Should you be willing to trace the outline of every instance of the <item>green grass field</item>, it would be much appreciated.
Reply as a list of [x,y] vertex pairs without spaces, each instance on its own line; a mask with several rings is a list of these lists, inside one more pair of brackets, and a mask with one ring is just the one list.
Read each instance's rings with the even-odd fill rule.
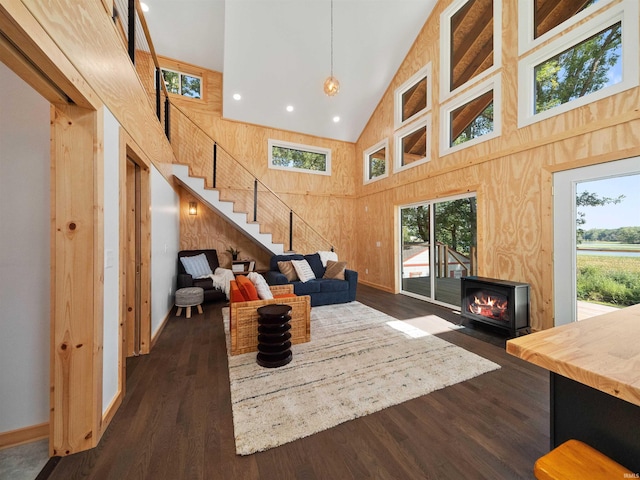
[[591,255],[577,255],[577,295],[579,300],[594,302],[621,307],[640,303],[640,257],[605,256]]

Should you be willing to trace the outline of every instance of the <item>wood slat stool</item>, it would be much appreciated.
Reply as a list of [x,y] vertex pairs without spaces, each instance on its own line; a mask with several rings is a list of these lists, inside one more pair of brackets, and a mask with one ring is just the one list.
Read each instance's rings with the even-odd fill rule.
[[539,480],[583,479],[596,480],[605,480],[631,478],[636,478],[632,472],[595,449],[580,441],[571,439],[565,442],[537,460],[534,467],[535,477]]
[[200,287],[189,287],[178,289],[175,294],[175,304],[178,308],[176,314],[179,318],[182,312],[182,308],[186,306],[186,318],[191,318],[191,308],[196,306],[199,314],[203,313],[202,307],[201,305],[204,299],[204,290]]

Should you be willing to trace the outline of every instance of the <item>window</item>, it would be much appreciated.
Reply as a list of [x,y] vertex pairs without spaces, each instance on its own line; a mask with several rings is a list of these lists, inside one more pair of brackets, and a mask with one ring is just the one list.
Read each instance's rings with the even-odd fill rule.
[[202,77],[162,68],[162,73],[168,92],[171,93],[197,99],[202,98]]
[[501,83],[499,76],[486,81],[445,105],[441,116],[443,124],[441,129],[440,148],[441,155],[482,142],[500,135],[500,110],[501,100],[500,87]]
[[493,89],[477,98],[453,111],[450,115],[451,139],[450,146],[456,146],[484,135],[491,133],[493,130],[493,109],[494,105],[493,100]]
[[431,95],[431,63],[420,70],[395,91],[395,129],[399,128],[429,110],[431,105],[430,99]]
[[535,102],[534,113],[536,114],[554,107],[571,101],[621,81],[621,21],[605,30],[574,46],[534,67],[535,85]]
[[446,98],[450,96],[472,82],[478,82],[494,73],[500,66],[500,55],[494,55],[494,52],[501,52],[501,38],[502,34],[501,17],[501,0],[456,0],[441,15],[440,19],[441,31],[441,65],[440,86],[441,98]]
[[518,30],[519,40],[519,53],[522,54],[546,40],[576,24],[599,9],[611,4],[612,0],[518,0],[519,26]]
[[364,184],[384,178],[388,176],[387,158],[388,144],[388,139],[385,139],[364,152]]
[[395,149],[395,165],[394,170],[397,171],[407,168],[416,166],[429,160],[430,138],[430,127],[431,115],[429,114],[424,119],[413,125],[410,125],[396,132],[394,137]]
[[637,47],[638,43],[638,0],[625,0],[609,8],[601,10],[600,14],[570,30],[524,58],[519,63],[519,83],[522,87],[519,97],[519,126],[524,126],[634,87],[638,85]]
[[269,139],[268,143],[269,153],[269,168],[298,171],[310,173],[329,175],[331,174],[331,150],[317,147],[302,145]]

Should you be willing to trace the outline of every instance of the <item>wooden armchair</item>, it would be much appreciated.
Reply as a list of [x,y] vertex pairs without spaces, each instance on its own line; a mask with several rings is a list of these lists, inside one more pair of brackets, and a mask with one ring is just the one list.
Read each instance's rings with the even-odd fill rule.
[[235,355],[257,351],[258,317],[257,309],[262,306],[273,304],[284,304],[292,306],[290,325],[291,340],[292,344],[303,343],[310,341],[310,316],[311,308],[309,296],[294,296],[293,291],[293,285],[279,285],[270,287],[275,299],[264,300],[234,301],[239,296],[233,292],[238,287],[231,281],[230,324],[231,355]]

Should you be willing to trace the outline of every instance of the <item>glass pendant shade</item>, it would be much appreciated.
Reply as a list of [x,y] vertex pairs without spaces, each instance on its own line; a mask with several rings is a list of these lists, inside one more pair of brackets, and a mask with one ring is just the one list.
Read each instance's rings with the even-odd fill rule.
[[339,81],[333,76],[329,76],[325,81],[323,86],[324,92],[327,96],[332,96],[336,95],[339,91],[340,87]]

